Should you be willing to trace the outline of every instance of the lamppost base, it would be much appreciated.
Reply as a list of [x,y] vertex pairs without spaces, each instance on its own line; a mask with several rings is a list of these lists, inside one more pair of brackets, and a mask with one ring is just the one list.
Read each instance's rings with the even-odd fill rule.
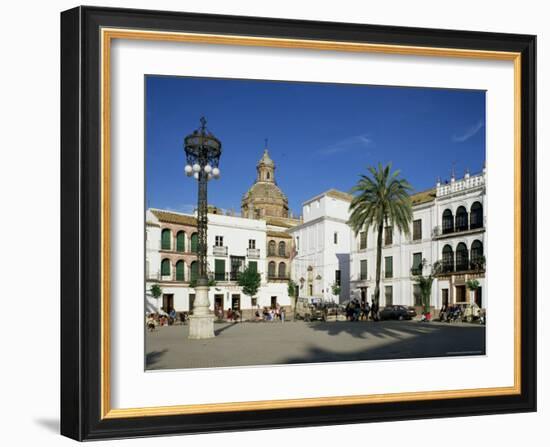
[[215,337],[214,330],[214,315],[210,312],[208,296],[208,286],[200,285],[195,288],[196,296],[193,308],[193,315],[189,316],[189,339],[207,339]]
[[189,318],[189,339],[207,339],[215,337],[214,330],[214,315],[190,315]]

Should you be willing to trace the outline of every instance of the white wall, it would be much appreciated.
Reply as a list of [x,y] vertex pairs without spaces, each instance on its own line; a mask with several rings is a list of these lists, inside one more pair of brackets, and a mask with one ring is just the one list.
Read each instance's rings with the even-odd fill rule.
[[[35,250],[34,240],[27,238],[23,243],[29,250],[21,250],[21,238],[4,237],[3,250],[11,255],[2,260],[2,273],[11,283],[24,285],[24,292],[35,314],[44,315],[46,324],[33,325],[31,330],[17,318],[5,318],[1,346],[4,359],[9,359],[9,368],[3,368],[0,374],[7,385],[2,394],[1,418],[5,421],[2,438],[6,444],[19,444],[22,439],[29,444],[69,446],[75,443],[57,435],[59,401],[59,175],[59,11],[75,6],[78,2],[64,0],[48,2],[7,2],[3,7],[4,24],[0,31],[5,64],[0,74],[3,89],[2,108],[4,122],[10,124],[3,127],[0,183],[4,208],[22,216],[32,213],[43,217],[40,223],[47,260],[29,282],[28,269],[19,269],[28,262],[28,253]],[[548,131],[550,96],[546,80],[550,75],[548,12],[545,2],[526,0],[519,4],[515,1],[483,2],[470,0],[444,4],[437,0],[427,1],[362,2],[343,0],[337,2],[297,1],[260,2],[249,0],[185,2],[173,0],[157,0],[154,4],[145,0],[88,0],[86,4],[119,7],[149,8],[335,21],[352,21],[365,23],[539,34],[538,85],[539,207],[538,218],[539,228],[548,228],[550,179],[545,173],[550,168]],[[314,443],[318,446],[335,446],[348,439],[382,445],[388,443],[388,433],[405,433],[407,446],[442,446],[441,433],[457,434],[457,427],[464,427],[471,435],[467,441],[476,445],[543,445],[547,437],[546,428],[550,415],[550,386],[540,387],[539,413],[412,421],[281,430],[264,432],[223,433],[182,438],[177,436],[154,439],[157,446],[180,445],[183,439],[188,446],[234,445],[255,447],[260,439],[263,447]],[[550,355],[548,348],[550,325],[541,325],[547,309],[541,298],[550,292],[544,277],[549,268],[550,239],[544,231],[539,232],[539,335],[539,377],[542,381],[548,374]],[[151,439],[137,439],[131,441],[99,442],[95,445],[150,445]],[[36,219],[21,219],[18,224],[22,233],[29,234],[36,228]],[[465,446],[463,436],[448,435],[444,441],[446,447]],[[2,219],[2,234],[11,234],[13,227],[12,219]],[[29,380],[29,371],[34,371],[34,380]]]

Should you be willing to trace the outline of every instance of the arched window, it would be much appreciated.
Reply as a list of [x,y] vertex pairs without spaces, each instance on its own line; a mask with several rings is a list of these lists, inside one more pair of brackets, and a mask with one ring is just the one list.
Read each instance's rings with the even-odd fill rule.
[[179,281],[184,281],[185,277],[184,271],[185,267],[185,264],[183,260],[179,260],[176,264],[176,280]]
[[475,270],[479,270],[484,268],[483,245],[481,241],[475,240],[471,246],[471,251],[470,258],[471,268]]
[[274,256],[276,251],[276,244],[274,240],[270,240],[268,246],[268,255],[270,256]]
[[455,224],[456,231],[464,231],[468,230],[468,214],[465,207],[464,206],[460,206],[457,210],[456,215],[456,226]]
[[450,245],[446,245],[443,247],[442,256],[442,264],[443,272],[452,272],[454,269],[454,256],[452,247]]
[[193,261],[190,265],[190,280],[192,281],[196,281],[198,278],[198,263],[197,261]]
[[471,229],[482,228],[483,226],[483,208],[480,202],[474,202],[471,207],[470,218],[470,227]]
[[442,230],[443,234],[452,233],[454,230],[453,214],[452,213],[449,209],[447,209],[443,212],[442,225]]
[[270,261],[268,265],[268,277],[272,278],[276,277],[276,265],[274,261]]
[[197,253],[198,251],[198,233],[193,233],[191,236],[191,252],[193,253]]
[[181,231],[179,231],[176,236],[176,250],[179,252],[184,252],[185,250],[185,232]]
[[466,244],[462,243],[458,243],[456,250],[456,270],[459,271],[464,271],[469,269],[468,254],[468,250]]
[[285,278],[286,276],[286,265],[284,262],[280,262],[278,268],[278,274],[279,278]]
[[286,254],[286,245],[284,241],[280,241],[278,247],[278,255],[284,257]]
[[171,248],[171,230],[169,229],[163,229],[161,235],[161,249],[166,250],[170,250]]
[[169,259],[163,259],[161,263],[161,276],[170,276],[171,272],[171,268],[170,261]]

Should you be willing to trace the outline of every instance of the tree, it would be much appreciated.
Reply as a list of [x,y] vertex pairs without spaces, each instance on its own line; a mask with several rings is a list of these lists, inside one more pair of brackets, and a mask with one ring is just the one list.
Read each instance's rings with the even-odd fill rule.
[[335,295],[339,295],[341,290],[341,288],[337,283],[333,283],[331,286],[332,294]]
[[471,280],[466,281],[466,286],[472,293],[473,294],[480,286],[480,284],[478,280],[474,279],[469,279]]
[[242,288],[243,293],[248,296],[252,297],[257,294],[261,283],[261,275],[257,271],[255,267],[248,265],[245,269],[240,275],[238,279],[238,283]]
[[153,284],[150,289],[151,295],[156,299],[160,297],[162,293],[162,291],[161,287],[157,284]]
[[410,223],[412,219],[412,206],[409,194],[412,189],[411,185],[404,179],[399,177],[400,170],[391,171],[391,163],[385,166],[379,163],[377,168],[372,166],[368,167],[369,175],[361,175],[359,181],[352,189],[352,193],[357,193],[352,200],[349,209],[351,214],[348,222],[356,236],[361,231],[367,231],[372,227],[377,233],[376,278],[374,296],[375,303],[379,305],[382,246],[382,234],[385,226],[395,228],[405,235],[410,235]]
[[287,284],[287,289],[289,297],[297,297],[298,293],[298,287],[296,283],[292,280],[289,280]]

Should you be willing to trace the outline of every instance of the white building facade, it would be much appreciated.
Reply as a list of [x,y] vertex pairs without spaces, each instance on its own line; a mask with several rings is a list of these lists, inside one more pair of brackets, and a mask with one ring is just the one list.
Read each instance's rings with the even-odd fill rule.
[[[330,190],[302,203],[303,222],[289,229],[288,233],[292,236],[295,251],[292,261],[292,278],[299,287],[299,296],[326,301],[342,302],[350,297],[350,273],[351,231],[347,223],[349,216],[349,206],[352,199],[351,195],[335,190]],[[335,284],[341,289],[339,294],[333,293]]]
[[[432,285],[431,308],[441,308],[443,304],[451,304],[459,302],[475,302],[481,307],[486,307],[485,254],[485,243],[486,221],[484,211],[486,207],[486,177],[484,172],[474,176],[467,174],[460,181],[452,177],[450,182],[443,184],[438,182],[436,188],[413,195],[413,216],[409,237],[389,227],[384,228],[381,266],[380,305],[398,304],[421,307],[421,298],[414,280],[414,274],[428,275],[436,265],[439,271]],[[376,269],[376,232],[372,228],[367,232],[361,232],[353,238],[351,254],[351,288],[354,295],[370,302],[374,294]],[[473,292],[468,289],[468,280],[476,280],[480,286]]]
[[[266,254],[267,225],[265,221],[225,215],[208,213],[208,238],[207,259],[209,275],[214,282],[209,291],[209,298],[212,311],[216,307],[241,311],[245,314],[251,314],[254,308],[268,306],[290,306],[287,282],[268,282]],[[179,312],[187,312],[192,309],[195,292],[190,283],[197,278],[198,266],[196,256],[196,221],[195,216],[159,210],[147,210],[146,226],[146,312],[167,311],[172,308]],[[248,266],[253,266],[261,276],[261,286],[254,298],[243,294],[242,289],[238,284],[238,275]],[[158,284],[162,290],[160,298],[155,298],[150,294],[152,284]]]

